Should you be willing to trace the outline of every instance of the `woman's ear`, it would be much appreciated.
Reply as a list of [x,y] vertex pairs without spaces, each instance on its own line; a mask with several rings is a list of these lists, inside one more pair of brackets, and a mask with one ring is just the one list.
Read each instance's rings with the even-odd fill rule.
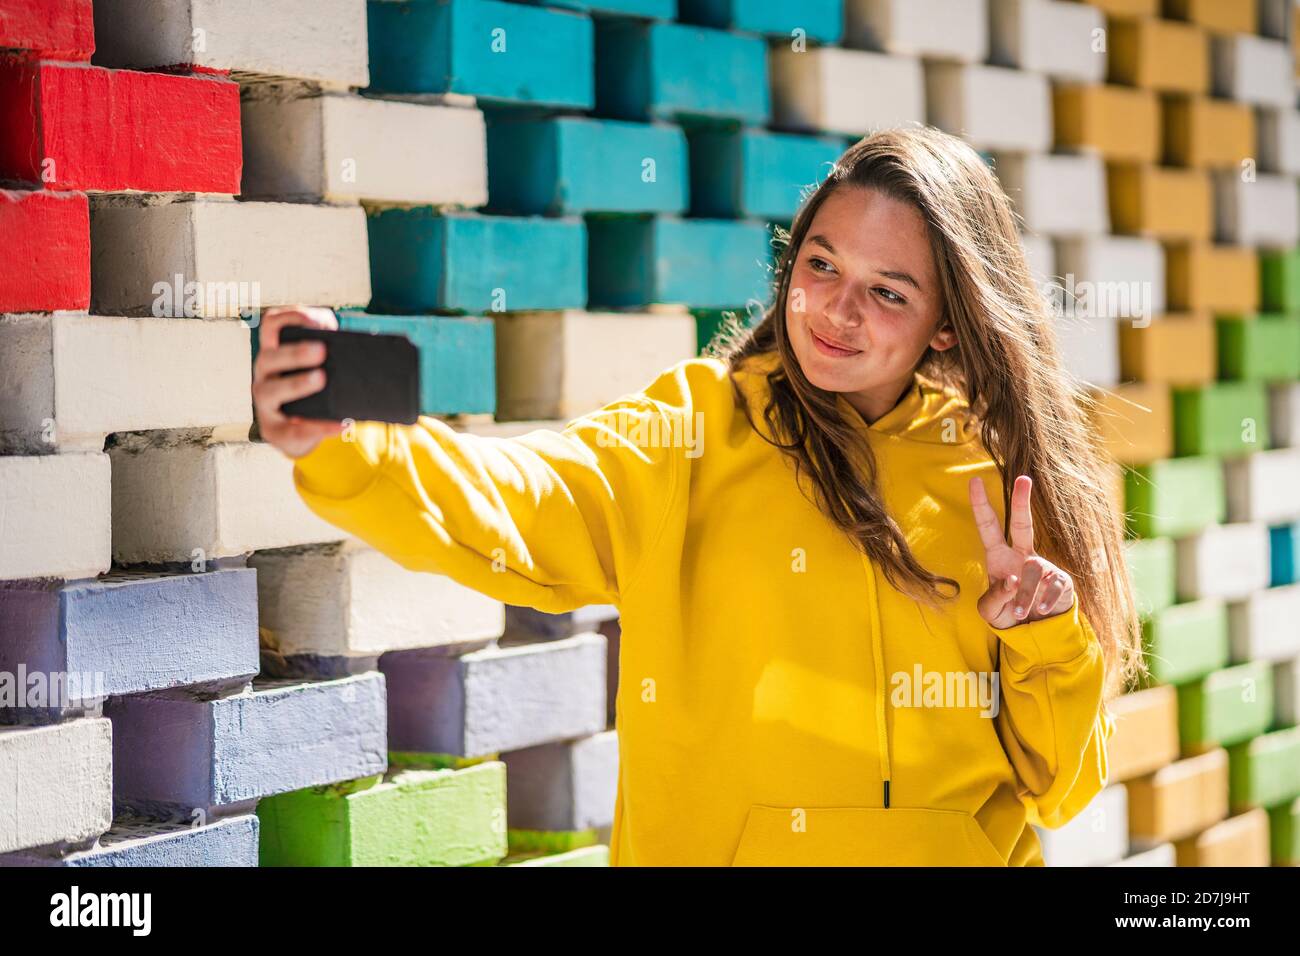
[[949,349],[957,343],[957,337],[955,332],[950,325],[943,325],[935,334],[930,341],[930,347],[938,351],[943,351]]

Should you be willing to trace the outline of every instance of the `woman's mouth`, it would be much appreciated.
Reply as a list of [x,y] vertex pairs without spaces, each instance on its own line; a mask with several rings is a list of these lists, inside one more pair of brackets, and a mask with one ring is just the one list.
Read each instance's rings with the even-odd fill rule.
[[816,347],[820,352],[829,356],[838,357],[844,357],[858,354],[863,350],[846,348],[825,340],[809,329],[810,334]]

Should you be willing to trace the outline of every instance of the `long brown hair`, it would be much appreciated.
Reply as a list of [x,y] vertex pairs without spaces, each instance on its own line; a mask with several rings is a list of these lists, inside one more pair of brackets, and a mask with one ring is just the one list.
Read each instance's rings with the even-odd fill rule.
[[1053,310],[1031,276],[1009,200],[984,159],[964,141],[929,127],[878,131],[851,146],[801,206],[788,233],[780,230],[773,299],[755,328],[743,328],[733,317],[710,350],[727,363],[738,400],[753,425],[753,416],[735,375],[747,357],[776,349],[782,361],[768,375],[771,399],[762,413],[780,449],[794,460],[796,474],[810,477],[818,507],[880,567],[892,586],[932,605],[941,599],[940,585],[960,591],[957,581],[931,573],[918,562],[876,492],[876,462],[864,438],[838,411],[835,394],[813,386],[803,374],[786,333],[786,304],[794,262],[816,213],[831,192],[846,187],[874,189],[917,208],[927,224],[944,303],[942,320],[956,332],[958,344],[940,352],[928,347],[916,368],[925,375],[964,394],[979,423],[980,438],[1003,477],[1004,535],[1015,476],[1032,477],[1035,549],[1072,576],[1082,609],[1098,636],[1107,665],[1107,699],[1145,674],[1140,627],[1123,550],[1123,526],[1107,494],[1105,474],[1111,464],[1097,453],[1097,441],[1088,424],[1095,398],[1064,369],[1055,336]]

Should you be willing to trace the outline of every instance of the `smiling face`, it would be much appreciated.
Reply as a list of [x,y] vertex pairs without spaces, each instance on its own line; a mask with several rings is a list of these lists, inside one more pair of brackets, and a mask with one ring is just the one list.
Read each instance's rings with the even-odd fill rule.
[[869,423],[893,408],[912,380],[912,374],[928,346],[942,351],[957,343],[954,331],[940,323],[944,310],[927,227],[918,209],[876,190],[859,187],[839,187],[819,207],[797,254],[786,304],[786,331],[803,373],[815,387],[844,394]]

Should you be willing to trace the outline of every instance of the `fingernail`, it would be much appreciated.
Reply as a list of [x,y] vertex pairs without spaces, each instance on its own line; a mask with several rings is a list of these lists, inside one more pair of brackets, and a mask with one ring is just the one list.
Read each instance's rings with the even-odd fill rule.
[[1038,608],[1040,612],[1046,612],[1048,609],[1048,604],[1044,602],[1039,604]]
[[1025,610],[1023,606],[1017,606],[1015,609],[1015,614],[1017,617],[1021,617],[1025,616]]

